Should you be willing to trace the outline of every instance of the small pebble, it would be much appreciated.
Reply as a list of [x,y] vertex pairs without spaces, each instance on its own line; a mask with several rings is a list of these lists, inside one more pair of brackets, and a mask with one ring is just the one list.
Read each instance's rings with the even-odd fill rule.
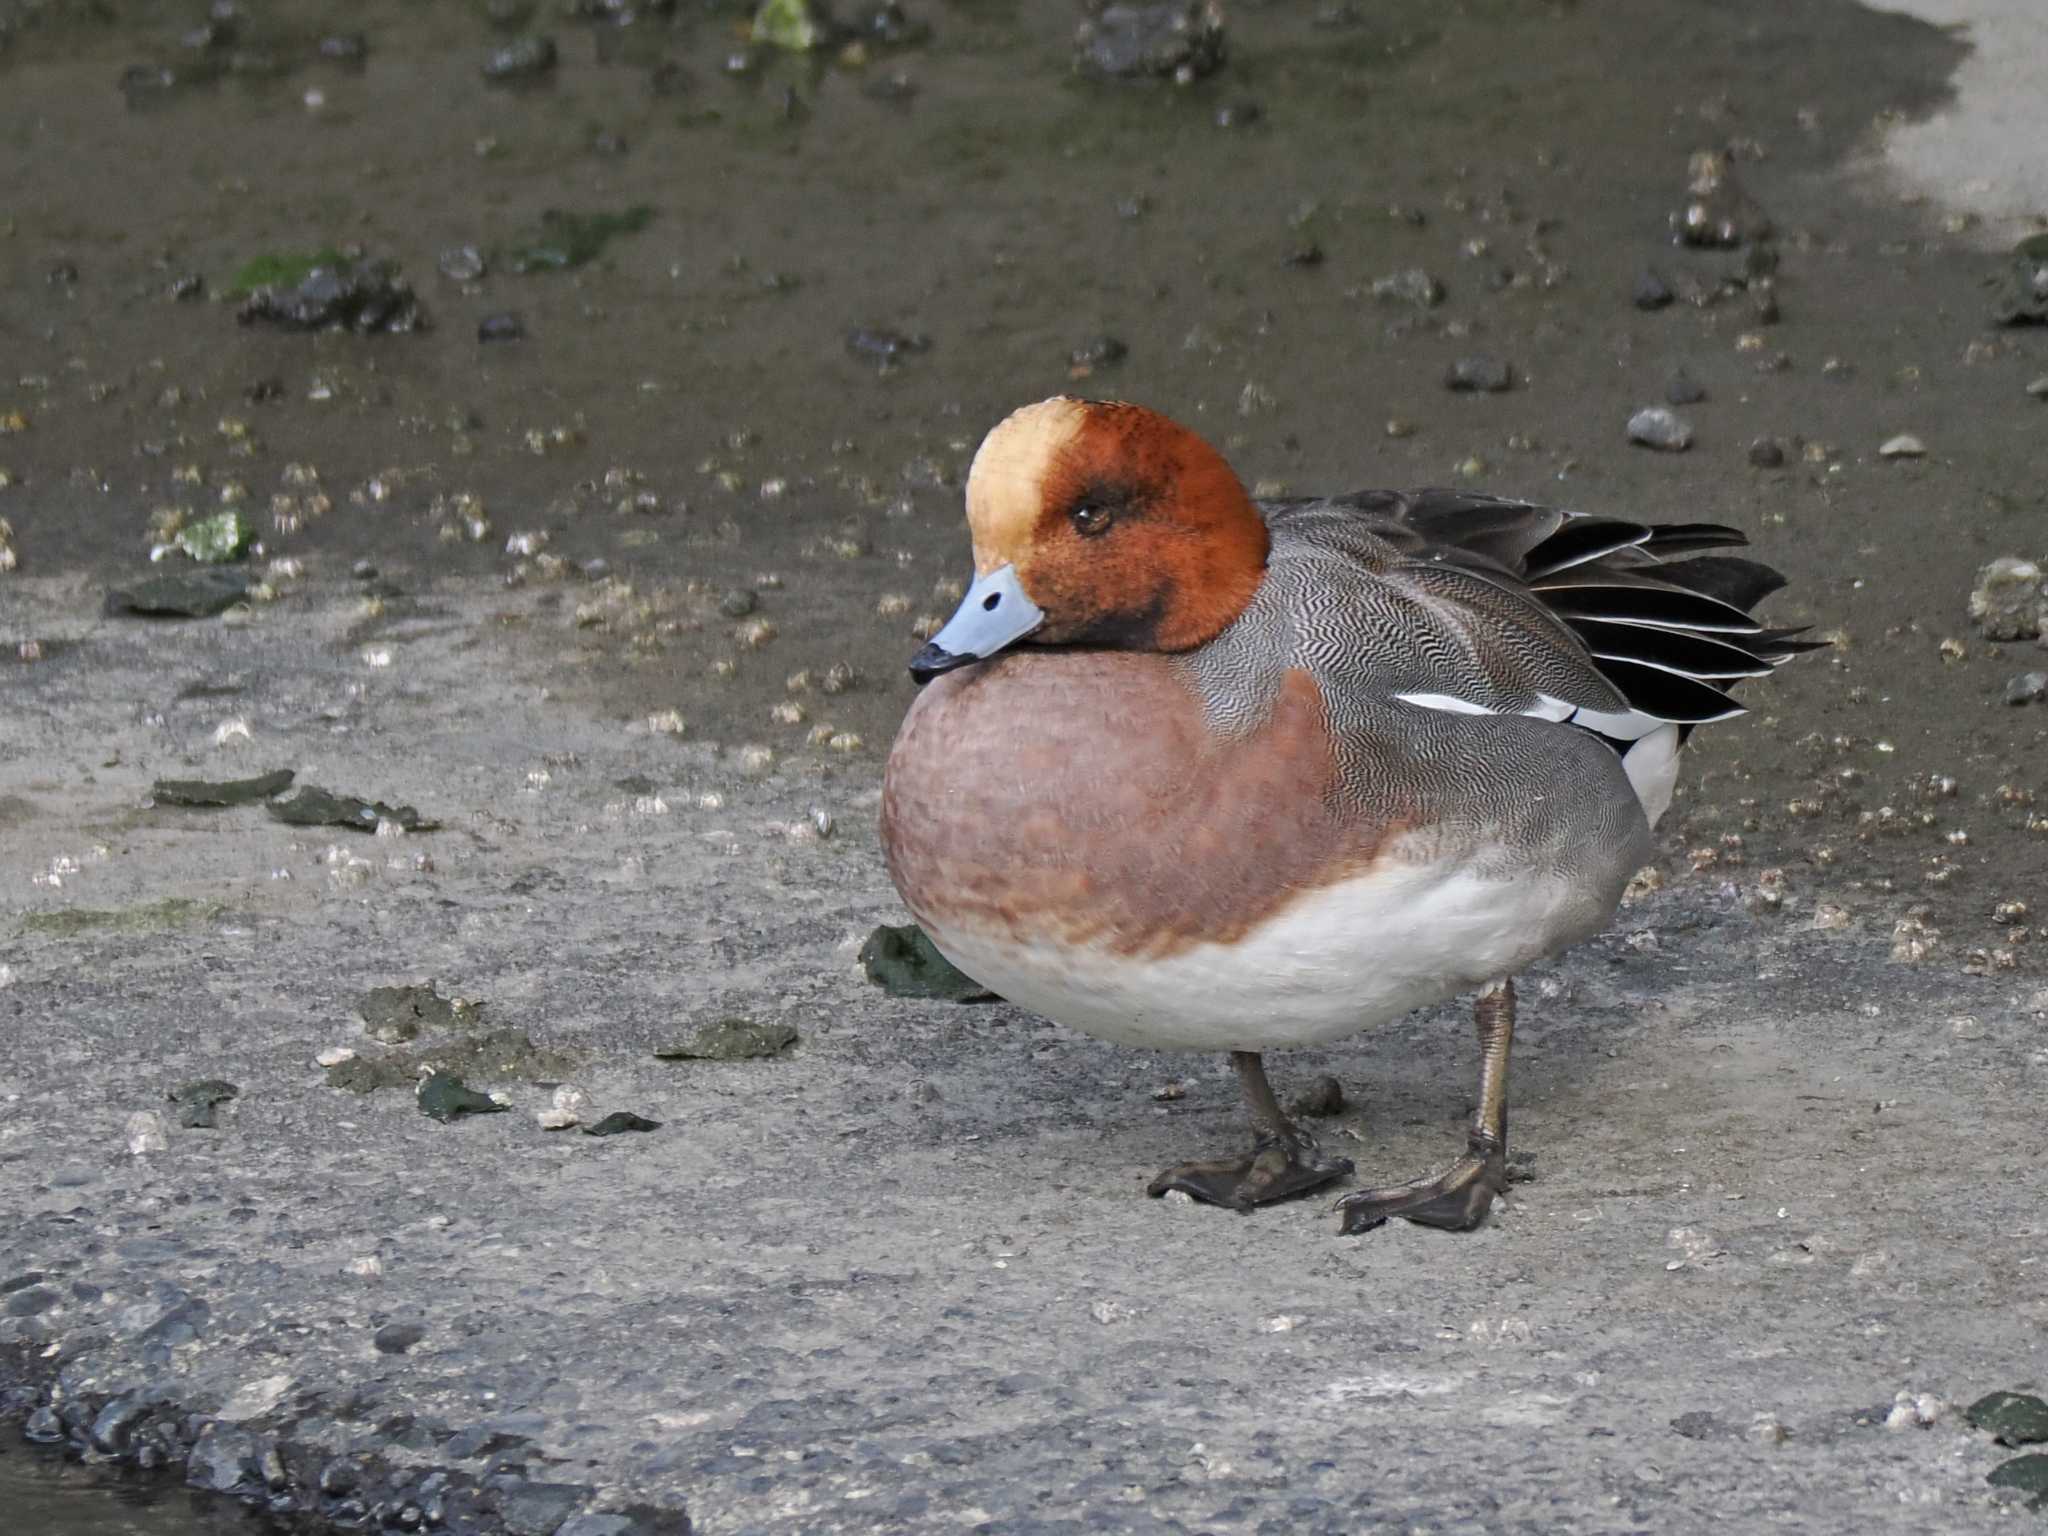
[[1681,365],[1674,370],[1667,380],[1664,391],[1666,402],[1673,407],[1697,403],[1707,399],[1707,390]]
[[522,317],[516,312],[507,311],[489,314],[480,318],[477,327],[477,338],[480,343],[503,342],[521,340],[525,335]]
[[482,277],[486,269],[486,260],[475,245],[463,245],[442,251],[438,258],[438,267],[443,275],[456,282],[472,282]]
[[141,1156],[166,1150],[169,1145],[165,1123],[160,1115],[147,1111],[138,1111],[128,1117],[124,1129],[127,1148],[131,1155]]
[[744,618],[754,612],[758,602],[757,595],[753,589],[741,587],[730,589],[723,593],[719,601],[719,613],[728,618]]
[[2031,671],[2014,676],[2006,685],[2004,692],[2005,703],[2012,706],[2019,706],[2048,699],[2048,671]]
[[1446,387],[1457,392],[1502,392],[1511,388],[1513,381],[1513,369],[1506,361],[1485,354],[1473,354],[1455,360],[1446,374]]
[[1889,439],[1881,445],[1878,451],[1880,456],[1886,458],[1915,458],[1923,456],[1926,452],[1925,444],[1918,438],[1910,434],[1899,434]]
[[2044,375],[2030,382],[2026,387],[2026,394],[2038,400],[2048,401],[2048,375]]
[[482,67],[483,78],[493,83],[506,83],[534,79],[553,71],[557,63],[557,49],[552,39],[544,36],[520,38],[492,51],[487,57]]
[[1627,425],[1627,436],[1631,442],[1662,451],[1676,452],[1688,449],[1693,441],[1693,428],[1683,419],[1665,407],[1649,407],[1634,413]]
[[1632,286],[1631,301],[1639,309],[1647,312],[1661,309],[1674,302],[1675,294],[1665,279],[1654,269],[1644,268],[1637,275]]
[[1753,441],[1748,450],[1748,460],[1751,465],[1762,468],[1774,468],[1783,466],[1786,457],[1782,445],[1772,438],[1760,438]]
[[344,1046],[331,1046],[320,1051],[315,1058],[316,1064],[323,1068],[332,1067],[355,1058],[357,1054],[352,1048]]

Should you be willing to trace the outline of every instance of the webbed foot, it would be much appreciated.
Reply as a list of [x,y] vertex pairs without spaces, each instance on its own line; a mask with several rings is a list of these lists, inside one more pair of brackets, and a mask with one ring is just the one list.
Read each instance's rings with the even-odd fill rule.
[[1155,1198],[1177,1189],[1203,1202],[1243,1211],[1309,1192],[1354,1172],[1351,1160],[1322,1154],[1313,1137],[1297,1130],[1285,1135],[1261,1135],[1251,1153],[1235,1158],[1194,1161],[1168,1168],[1148,1185],[1147,1193]]
[[1446,1230],[1468,1231],[1482,1223],[1495,1197],[1506,1188],[1505,1143],[1473,1135],[1468,1154],[1440,1174],[1401,1185],[1357,1191],[1340,1198],[1334,1206],[1343,1213],[1340,1231],[1347,1236],[1368,1232],[1396,1215],[1415,1223]]

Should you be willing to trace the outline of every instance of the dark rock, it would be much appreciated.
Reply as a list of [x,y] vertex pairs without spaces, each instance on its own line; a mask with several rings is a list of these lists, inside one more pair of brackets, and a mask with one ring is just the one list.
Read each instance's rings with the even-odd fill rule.
[[359,1485],[359,1470],[355,1463],[346,1459],[337,1459],[328,1463],[321,1469],[318,1480],[318,1486],[321,1492],[331,1497],[344,1497],[354,1492]]
[[106,600],[106,612],[115,615],[129,614],[147,617],[210,617],[248,599],[250,577],[246,570],[229,567],[203,567],[153,576],[130,587],[110,591]]
[[261,1487],[262,1479],[257,1469],[258,1451],[254,1438],[245,1432],[217,1427],[212,1434],[199,1438],[187,1460],[187,1483],[209,1491],[230,1494]]
[[660,1128],[661,1122],[645,1118],[632,1112],[616,1111],[605,1116],[594,1124],[584,1127],[583,1133],[590,1136],[607,1137],[629,1132],[650,1132]]
[[2036,235],[2023,240],[2015,249],[2003,276],[1998,280],[1994,316],[1997,324],[2010,327],[2048,324],[2048,236]]
[[742,618],[754,612],[758,605],[758,595],[752,588],[733,588],[723,593],[718,604],[719,612],[727,618]]
[[205,278],[199,274],[185,274],[173,280],[168,289],[169,295],[173,300],[181,302],[195,302],[204,298],[206,290]]
[[1767,239],[1771,233],[1770,221],[1742,190],[1724,153],[1702,152],[1690,157],[1688,201],[1670,220],[1677,241],[1688,246],[1715,248],[1732,248]]
[[1701,402],[1707,398],[1707,390],[1681,364],[1667,379],[1664,392],[1667,403],[1673,406],[1680,406]]
[[295,777],[294,770],[280,769],[270,773],[242,779],[221,781],[187,780],[156,780],[150,791],[151,800],[158,806],[198,808],[232,807],[269,799],[291,787]]
[[66,1437],[64,1426],[54,1409],[46,1405],[39,1407],[29,1414],[21,1430],[23,1438],[33,1444],[48,1445],[61,1443]]
[[394,1322],[381,1327],[373,1334],[373,1345],[382,1354],[403,1354],[424,1338],[426,1330],[423,1325],[411,1322],[399,1323]]
[[2004,700],[2008,705],[2017,706],[2048,699],[2048,671],[2031,671],[2014,676],[2007,682],[2004,692]]
[[480,343],[507,342],[523,339],[525,335],[523,319],[518,312],[506,311],[485,315],[479,319],[477,327],[477,338]]
[[917,925],[878,926],[864,943],[859,958],[867,978],[893,996],[945,1000],[964,1003],[994,1000],[995,994],[954,967]]
[[1784,465],[1786,456],[1782,445],[1773,438],[1758,438],[1751,443],[1748,450],[1748,460],[1751,465],[1761,468],[1775,468]]
[[1217,109],[1213,119],[1217,127],[1228,130],[1250,126],[1262,120],[1264,116],[1264,108],[1256,101],[1244,100],[1225,104]]
[[319,57],[327,61],[352,66],[360,66],[366,61],[368,54],[367,38],[363,33],[335,33],[321,37],[316,44],[316,51]]
[[286,391],[282,379],[272,376],[251,382],[242,389],[243,398],[254,404],[270,403],[283,398]]
[[553,1536],[640,1536],[639,1529],[631,1518],[625,1515],[606,1513],[585,1513],[573,1516],[557,1528]]
[[45,1272],[40,1270],[29,1270],[0,1281],[0,1296],[8,1295],[45,1280]]
[[1300,269],[1310,269],[1320,267],[1326,259],[1325,252],[1319,243],[1310,241],[1291,248],[1282,257],[1283,265]]
[[1675,294],[1666,280],[1654,269],[1644,268],[1635,277],[1631,292],[1631,301],[1639,310],[1654,311],[1667,307],[1674,302]]
[[552,39],[542,34],[514,39],[492,50],[481,67],[484,79],[495,84],[516,84],[534,81],[550,75],[558,64],[558,51]]
[[1112,335],[1103,334],[1091,338],[1069,352],[1069,367],[1080,377],[1099,369],[1113,366],[1127,358],[1129,348],[1122,340]]
[[39,1315],[60,1303],[61,1297],[57,1291],[45,1285],[32,1285],[8,1295],[4,1305],[4,1314],[11,1317],[29,1317]]
[[1723,1433],[1722,1427],[1714,1414],[1704,1410],[1692,1410],[1677,1416],[1670,1421],[1670,1426],[1674,1432],[1687,1439],[1702,1440],[1713,1438]]
[[587,1498],[588,1490],[574,1485],[516,1481],[499,1488],[497,1499],[499,1517],[512,1536],[553,1536]]
[[476,1021],[479,1006],[446,998],[440,994],[434,981],[424,983],[371,988],[357,1000],[356,1009],[371,1037],[389,1045],[415,1039],[423,1029],[447,1029]]
[[536,225],[519,233],[502,254],[502,264],[514,273],[527,274],[562,271],[580,267],[595,259],[616,239],[644,231],[655,217],[652,206],[636,203],[618,211],[576,212],[559,209],[543,210]]
[[1077,72],[1108,78],[1167,77],[1184,84],[1214,72],[1225,60],[1225,25],[1219,0],[1159,0],[1155,3],[1113,2],[1099,7],[1080,24],[1075,37],[1074,61]]
[[1690,447],[1693,440],[1692,428],[1683,418],[1663,407],[1649,407],[1634,413],[1627,425],[1627,437],[1633,443],[1666,452],[1680,452]]
[[241,1093],[237,1084],[217,1079],[206,1079],[186,1083],[170,1090],[168,1097],[179,1106],[178,1120],[181,1127],[193,1129],[217,1129],[216,1109],[218,1105],[235,1099]]
[[1485,354],[1474,354],[1456,359],[1446,374],[1446,387],[1457,392],[1502,392],[1511,388],[1513,383],[1513,369],[1506,361]]

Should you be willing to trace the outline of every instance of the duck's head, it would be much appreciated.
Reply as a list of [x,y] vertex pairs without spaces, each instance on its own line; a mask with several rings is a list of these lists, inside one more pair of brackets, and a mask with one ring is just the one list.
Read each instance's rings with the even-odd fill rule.
[[1264,521],[1224,458],[1189,429],[1140,406],[1056,397],[1017,410],[987,434],[970,468],[966,496],[976,575],[957,611],[909,664],[918,683],[1023,642],[1178,653],[1203,645],[1242,613],[1262,578],[1270,541]]

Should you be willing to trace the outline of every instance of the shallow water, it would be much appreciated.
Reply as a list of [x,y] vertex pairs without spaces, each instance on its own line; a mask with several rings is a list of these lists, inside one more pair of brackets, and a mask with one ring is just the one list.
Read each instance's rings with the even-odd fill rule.
[[7,1529],[28,1536],[208,1536],[247,1535],[257,1528],[237,1505],[195,1495],[173,1483],[118,1474],[108,1468],[88,1468],[11,1443],[0,1443],[0,1510],[5,1510]]

